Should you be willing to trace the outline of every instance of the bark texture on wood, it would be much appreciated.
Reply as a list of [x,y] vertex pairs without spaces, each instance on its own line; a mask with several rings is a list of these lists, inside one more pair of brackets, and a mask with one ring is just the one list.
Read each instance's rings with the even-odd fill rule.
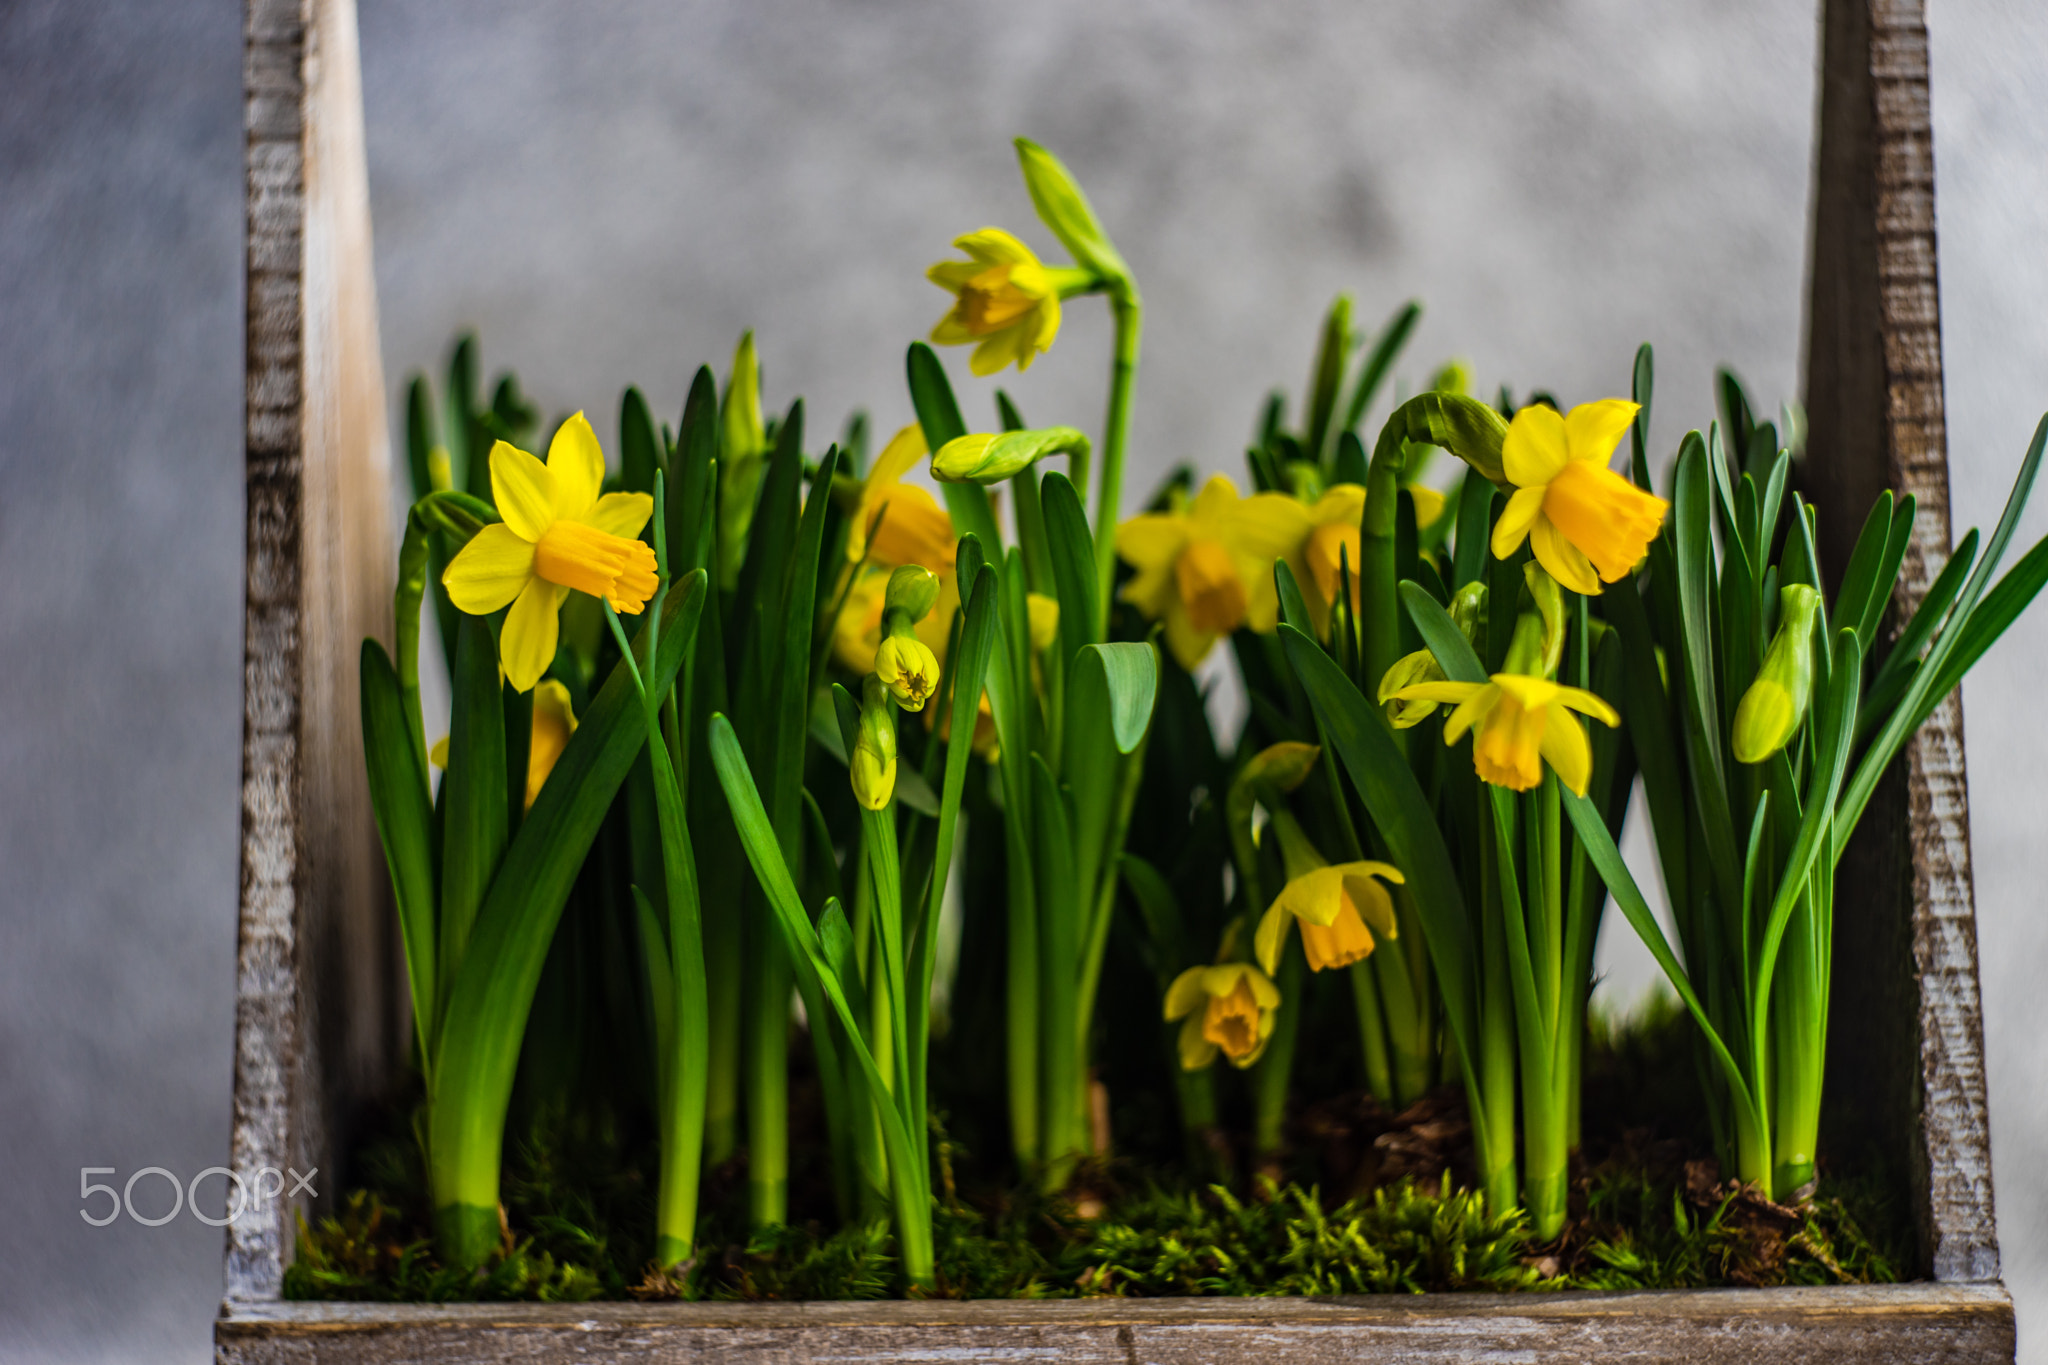
[[[1918,513],[1889,627],[1899,629],[1950,556],[1951,531],[1943,401],[1925,0],[1825,0],[1807,376],[1810,441],[1806,481],[1821,511],[1822,559],[1837,582],[1869,505],[1885,487],[1916,497]],[[1831,1132],[1838,1148],[1876,1136],[1879,1166],[1911,1182],[1920,1239],[1921,1270],[1945,1281],[1991,1281],[1999,1272],[1993,1209],[1960,698],[1937,708],[1880,789],[1842,865],[1837,891],[1834,1030],[1829,1057]]]
[[1645,1365],[1801,1365],[1805,1362],[1992,1362],[2012,1359],[2014,1328],[2010,1301],[1999,1287],[1922,1285],[1817,1289],[1606,1294],[1442,1295],[1304,1299],[1005,1301],[849,1304],[639,1305],[634,1304],[401,1306],[334,1304],[269,1305],[241,1310],[218,1325],[218,1358],[233,1365],[392,1365],[396,1362],[462,1358],[531,1362],[900,1360],[1101,1362],[1105,1365],[1215,1365],[1396,1359],[1413,1362],[1630,1360]]
[[245,13],[245,110],[247,203],[245,700],[235,1090],[231,1165],[250,1192],[268,1192],[229,1227],[225,1284],[230,1301],[275,1298],[292,1239],[293,1212],[261,1170],[321,1171],[312,1187],[328,1191],[338,1177],[335,1130],[392,1076],[404,1032],[382,868],[366,794],[356,681],[362,637],[388,634],[391,552],[387,428],[376,319],[353,0],[249,0]]

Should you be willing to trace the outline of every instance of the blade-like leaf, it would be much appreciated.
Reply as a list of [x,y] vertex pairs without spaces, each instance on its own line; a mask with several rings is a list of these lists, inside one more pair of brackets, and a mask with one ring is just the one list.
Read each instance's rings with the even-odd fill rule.
[[[935,451],[968,432],[941,361],[925,342],[914,342],[909,348],[906,363],[910,395],[929,450]],[[971,484],[944,484],[941,490],[957,532],[978,536],[986,548],[993,549],[1001,544],[991,504],[984,488]]]

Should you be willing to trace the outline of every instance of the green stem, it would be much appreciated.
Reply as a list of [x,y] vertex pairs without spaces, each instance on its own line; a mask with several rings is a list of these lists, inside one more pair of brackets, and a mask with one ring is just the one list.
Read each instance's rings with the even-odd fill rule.
[[1281,999],[1274,1032],[1253,1071],[1254,1113],[1254,1156],[1262,1163],[1278,1161],[1285,1151],[1286,1102],[1304,1007],[1301,997],[1305,984],[1304,957],[1295,936],[1291,934],[1283,949],[1278,983]]
[[1360,1033],[1362,1055],[1367,1087],[1377,1102],[1388,1109],[1396,1108],[1394,1071],[1380,994],[1376,964],[1369,959],[1352,964],[1349,970]]
[[[1112,291],[1110,300],[1115,326],[1115,345],[1103,448],[1100,493],[1095,510],[1095,544],[1099,607],[1097,619],[1105,623],[1109,621],[1115,577],[1115,535],[1120,509],[1121,483],[1130,416],[1131,394],[1138,365],[1143,311],[1135,286],[1126,281]],[[1078,485],[1085,495],[1085,482]]]

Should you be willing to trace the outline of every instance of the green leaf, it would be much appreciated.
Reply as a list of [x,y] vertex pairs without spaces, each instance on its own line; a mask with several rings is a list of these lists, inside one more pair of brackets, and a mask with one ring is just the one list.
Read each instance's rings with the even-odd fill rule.
[[[1946,654],[1941,672],[1920,706],[1916,726],[1955,688],[1975,663],[2032,602],[2048,581],[2048,538],[2036,544],[1986,595],[1957,633],[1957,639]],[[1964,562],[1961,551],[1954,562]]]
[[1278,629],[1288,658],[1314,710],[1322,732],[1342,762],[1387,847],[1390,860],[1403,871],[1413,897],[1467,1074],[1477,1074],[1479,1034],[1478,980],[1465,919],[1465,895],[1436,821],[1433,804],[1426,798],[1379,712],[1307,634],[1287,624]]
[[1429,649],[1448,679],[1460,682],[1487,683],[1488,675],[1479,657],[1444,608],[1420,585],[1412,581],[1403,581],[1399,589],[1403,604],[1422,636],[1425,647]]
[[439,963],[444,999],[457,977],[473,923],[507,847],[510,820],[506,732],[497,651],[486,620],[465,614],[459,622],[455,670],[451,681],[452,703],[447,775],[444,782]]
[[661,442],[645,399],[637,387],[628,387],[621,399],[620,431],[621,443],[621,484],[626,491],[652,494],[656,469],[661,467]]
[[1632,371],[1632,396],[1640,409],[1631,425],[1632,456],[1631,467],[1635,483],[1646,491],[1654,491],[1647,456],[1647,448],[1654,382],[1654,359],[1652,346],[1645,341],[1637,350]]
[[[471,932],[469,946],[444,1011],[437,1058],[431,1141],[434,1195],[442,1206],[490,1207],[497,1201],[497,1158],[524,1028],[556,925],[584,858],[647,734],[642,703],[625,660],[619,663],[586,711],[502,860]],[[673,682],[691,643],[707,584],[699,570],[670,589],[663,607],[659,656],[648,668],[650,687],[663,691]]]
[[431,1078],[438,994],[436,905],[430,810],[425,776],[413,745],[396,672],[380,642],[365,638],[360,654],[359,689],[369,794],[397,906],[409,980],[411,1002],[422,1055]]
[[1117,753],[1131,754],[1143,739],[1152,715],[1158,682],[1157,658],[1152,645],[1135,642],[1119,642],[1085,647],[1077,663],[1076,704],[1081,696],[1105,694],[1111,733]]
[[[909,391],[928,449],[935,452],[968,432],[939,357],[922,341],[910,345],[906,362]],[[941,490],[957,532],[976,535],[991,552],[1002,543],[985,489],[973,484],[946,484]]]
[[1098,587],[1091,534],[1076,490],[1063,474],[1049,473],[1041,481],[1041,497],[1049,549],[1060,608],[1059,631],[1062,643],[1061,661],[1072,660],[1082,647],[1100,639],[1100,624],[1096,618]]
[[996,392],[996,401],[1000,424],[1005,432],[1021,431],[1027,428],[1027,424],[1012,400],[1005,390],[998,388]]
[[1375,341],[1360,371],[1345,409],[1343,430],[1356,431],[1381,385],[1420,319],[1422,309],[1419,302],[1411,300],[1397,309],[1384,326]]
[[1875,500],[1845,568],[1829,624],[1831,632],[1845,629],[1858,630],[1875,590],[1881,565],[1884,560],[1893,520],[1894,496],[1887,488]]
[[1324,321],[1310,385],[1305,448],[1311,459],[1327,470],[1334,452],[1330,448],[1332,430],[1331,423],[1350,349],[1352,301],[1348,295],[1339,294],[1333,302]]
[[1884,548],[1860,621],[1856,625],[1859,647],[1865,656],[1873,652],[1880,622],[1891,599],[1897,576],[1908,546],[1917,508],[1915,495],[1909,493],[1900,499],[1894,511]]
[[681,574],[695,568],[712,568],[714,550],[716,461],[718,456],[719,412],[716,379],[708,366],[698,367],[680,418],[670,494],[665,507],[671,573]]
[[1599,810],[1588,799],[1564,789],[1560,800],[1584,850],[1604,881],[1613,900],[1664,973],[1695,1022],[1713,1054],[1732,1095],[1753,1117],[1759,1110],[1743,1074],[1698,997],[1684,967],[1679,963],[1654,915],[1623,860]]
[[414,502],[434,491],[431,469],[431,454],[434,443],[434,429],[430,391],[424,374],[415,373],[409,382],[407,401],[406,450],[409,477]]

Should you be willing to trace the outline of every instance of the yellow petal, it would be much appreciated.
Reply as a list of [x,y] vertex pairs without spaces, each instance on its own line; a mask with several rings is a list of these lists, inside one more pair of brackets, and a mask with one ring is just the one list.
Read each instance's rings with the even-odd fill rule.
[[899,482],[909,470],[929,453],[921,424],[911,423],[899,429],[879,453],[864,482],[868,488]]
[[1203,986],[1207,967],[1195,966],[1181,973],[1171,984],[1166,995],[1163,1018],[1170,1020],[1189,1014],[1206,1003],[1208,993]]
[[935,263],[927,268],[926,275],[929,281],[956,294],[986,269],[986,264],[978,261],[959,261],[949,260]]
[[1249,983],[1254,998],[1262,1010],[1276,1010],[1281,1002],[1281,995],[1277,988],[1266,976],[1247,965],[1243,969],[1244,978]]
[[1190,618],[1179,597],[1171,595],[1164,612],[1164,636],[1170,651],[1183,669],[1191,672],[1198,667],[1218,638],[1215,634],[1200,629]]
[[1376,877],[1395,884],[1405,884],[1405,877],[1399,869],[1390,864],[1374,860],[1360,860],[1341,865],[1342,870],[1348,874]]
[[585,513],[575,519],[609,534],[629,539],[636,538],[652,518],[654,499],[648,494],[622,492],[603,495]]
[[1583,689],[1559,686],[1555,698],[1557,703],[1596,718],[1611,727],[1619,726],[1621,718],[1615,708],[1596,694]]
[[547,467],[554,480],[554,511],[557,518],[581,519],[598,499],[605,472],[605,460],[598,440],[583,412],[577,411],[558,428],[550,444]]
[[1578,720],[1560,706],[1550,709],[1539,747],[1542,755],[1565,786],[1580,796],[1584,795],[1591,775],[1592,757],[1588,741]]
[[1530,532],[1531,546],[1536,559],[1561,586],[1586,596],[1600,595],[1601,584],[1588,557],[1561,534],[1547,518],[1538,517]]
[[1444,724],[1443,737],[1446,745],[1455,744],[1469,728],[1485,716],[1502,694],[1497,686],[1488,685],[1458,684],[1476,689],[1472,694],[1453,711]]
[[443,582],[455,607],[472,615],[485,615],[504,607],[515,599],[534,576],[535,545],[500,522],[483,527],[456,556],[444,573]]
[[964,344],[976,338],[955,310],[949,312],[933,327],[928,339],[934,345],[953,345]]
[[1641,408],[1635,402],[1617,399],[1604,399],[1575,406],[1565,418],[1566,442],[1570,459],[1595,461],[1605,466]]
[[1469,682],[1442,680],[1417,683],[1399,688],[1384,699],[1409,700],[1425,700],[1443,703],[1460,703],[1468,701],[1484,690],[1487,685]]
[[1286,933],[1294,918],[1277,898],[1262,916],[1254,938],[1255,953],[1263,969],[1270,975],[1278,970],[1279,957],[1284,947]]
[[558,642],[558,608],[566,589],[536,578],[520,593],[507,614],[501,631],[500,657],[508,679],[519,693],[531,690],[553,662]]
[[980,342],[970,356],[970,372],[979,377],[986,377],[997,373],[1010,364],[1014,354],[1011,332],[1005,331],[989,336]]
[[1446,495],[1436,489],[1417,484],[1408,487],[1414,505],[1418,529],[1425,529],[1433,525],[1444,514],[1447,504]]
[[494,502],[505,524],[525,540],[536,543],[555,519],[555,482],[552,472],[533,455],[500,440],[494,444],[489,457]]
[[1034,313],[1035,329],[1031,339],[1032,349],[1039,352],[1049,351],[1054,343],[1060,328],[1062,317],[1060,301],[1056,293],[1048,293],[1040,302]]
[[1128,519],[1117,527],[1115,542],[1118,555],[1138,570],[1170,565],[1178,559],[1188,540],[1188,517],[1169,513],[1146,513]]
[[1206,996],[1217,998],[1229,997],[1236,989],[1240,978],[1244,975],[1247,964],[1234,962],[1214,965],[1202,968],[1201,985]]
[[1516,412],[1506,435],[1502,452],[1504,470],[1508,479],[1518,487],[1526,488],[1544,485],[1568,462],[1569,454],[1564,418],[1546,404],[1533,404]]
[[1493,675],[1492,685],[1512,698],[1523,707],[1530,708],[1547,706],[1556,701],[1564,689],[1559,685],[1546,679],[1511,673]]
[[1506,558],[1516,551],[1542,513],[1545,496],[1544,487],[1519,488],[1509,499],[1493,530],[1490,545],[1495,558]]
[[[1366,494],[1362,486],[1351,483],[1338,483],[1327,488],[1309,511],[1309,520],[1316,526],[1331,525],[1347,526],[1355,529],[1360,526]],[[1420,516],[1420,503],[1418,503],[1418,523],[1422,524]]]
[[1178,1039],[1178,1051],[1180,1064],[1185,1071],[1200,1071],[1213,1063],[1220,1049],[1203,1035],[1203,1016],[1199,1013],[1191,1013],[1181,1028]]
[[999,228],[986,227],[954,239],[952,245],[982,264],[1039,264],[1034,253],[1016,237]]
[[1309,923],[1326,926],[1334,921],[1341,907],[1343,874],[1340,869],[1324,866],[1291,878],[1275,900],[1275,905],[1285,909],[1297,918]]
[[1347,875],[1344,881],[1345,892],[1362,919],[1375,931],[1389,939],[1397,938],[1397,923],[1391,897],[1385,887],[1371,877]]
[[434,743],[429,752],[429,760],[432,765],[445,771],[448,765],[450,744],[449,736],[443,736]]
[[1215,474],[1206,482],[1189,507],[1188,515],[1197,522],[1223,521],[1240,501],[1234,483],[1225,475]]

